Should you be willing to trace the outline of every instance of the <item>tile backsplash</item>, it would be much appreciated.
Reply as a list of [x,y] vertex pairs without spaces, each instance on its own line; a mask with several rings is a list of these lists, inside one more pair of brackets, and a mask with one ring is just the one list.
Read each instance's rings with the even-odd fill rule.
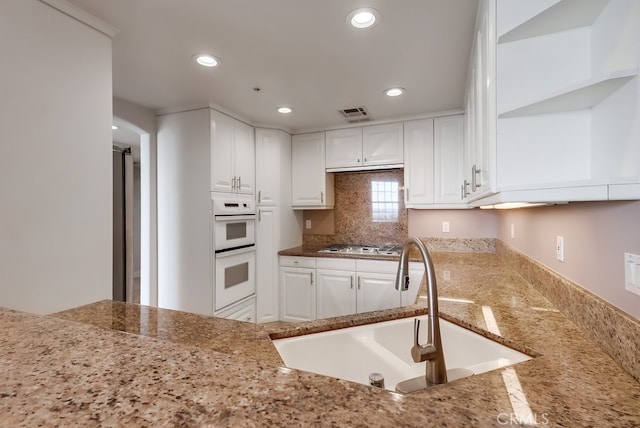
[[402,168],[393,170],[335,173],[335,210],[304,211],[304,221],[311,220],[312,229],[304,230],[303,245],[316,246],[327,245],[333,243],[367,244],[380,245],[389,243],[398,244],[404,242],[408,235],[408,217],[404,202],[404,185]]

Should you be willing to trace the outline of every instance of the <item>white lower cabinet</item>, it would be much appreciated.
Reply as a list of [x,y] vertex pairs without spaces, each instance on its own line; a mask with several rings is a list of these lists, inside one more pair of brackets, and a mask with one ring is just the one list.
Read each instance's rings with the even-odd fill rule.
[[280,257],[281,321],[305,321],[394,308],[414,303],[424,274],[423,263],[410,263],[410,290],[402,292],[395,289],[396,274],[398,266],[398,261],[299,257]]
[[393,308],[402,306],[401,292],[395,289],[396,273],[378,273],[358,272],[357,283],[357,313],[373,311]]
[[258,209],[256,227],[256,269],[258,274],[256,284],[256,315],[258,323],[278,321],[279,317],[278,310],[278,283],[277,246],[280,229],[278,224],[279,212],[279,208],[274,206],[260,206]]
[[316,320],[316,315],[315,258],[301,257],[280,257],[280,320],[295,322]]
[[356,304],[355,281],[355,272],[349,271],[318,269],[317,274],[318,285],[317,292],[317,318],[326,318],[347,315],[356,313],[357,308]]

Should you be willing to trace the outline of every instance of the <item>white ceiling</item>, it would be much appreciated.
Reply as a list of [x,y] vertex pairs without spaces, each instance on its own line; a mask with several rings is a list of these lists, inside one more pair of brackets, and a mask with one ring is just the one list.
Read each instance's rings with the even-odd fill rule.
[[[158,111],[166,111],[212,104],[256,126],[278,127],[294,132],[343,126],[347,123],[338,110],[364,105],[374,120],[387,120],[462,108],[467,68],[472,42],[477,0],[68,0],[120,30],[113,40],[113,79],[115,96]],[[346,24],[347,13],[359,7],[374,7],[381,13],[381,22],[369,29],[356,29]],[[214,69],[201,68],[192,61],[192,55],[201,52],[212,53],[221,60],[221,66]],[[395,86],[405,87],[407,93],[391,99],[383,95],[383,90]],[[295,111],[287,117],[277,113],[276,108],[282,105],[291,106]]]

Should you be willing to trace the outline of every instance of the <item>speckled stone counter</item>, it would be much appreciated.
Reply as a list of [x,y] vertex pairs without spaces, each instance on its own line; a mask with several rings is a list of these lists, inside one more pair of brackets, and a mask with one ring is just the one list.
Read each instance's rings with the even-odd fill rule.
[[68,425],[95,426],[422,426],[502,426],[519,421],[542,426],[640,426],[640,384],[602,351],[531,286],[493,254],[434,253],[434,262],[438,279],[441,316],[537,356],[529,361],[405,396],[362,385],[284,368],[269,343],[269,337],[281,337],[422,313],[426,305],[423,300],[410,307],[292,325],[283,323],[259,326],[134,305],[102,302],[44,317],[0,309],[0,426]]

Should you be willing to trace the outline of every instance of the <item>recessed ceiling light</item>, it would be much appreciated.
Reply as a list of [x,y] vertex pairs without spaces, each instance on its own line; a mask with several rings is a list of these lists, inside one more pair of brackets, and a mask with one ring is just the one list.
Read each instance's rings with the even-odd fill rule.
[[285,106],[277,108],[277,111],[282,114],[288,114],[292,112],[292,109],[289,107],[283,107]]
[[197,54],[193,56],[193,58],[199,65],[207,67],[214,67],[218,65],[219,65],[220,61],[218,59],[211,55],[207,54]]
[[347,22],[351,25],[356,28],[368,28],[376,24],[380,19],[380,13],[376,9],[370,8],[360,8],[350,12],[347,16]]
[[385,89],[384,94],[390,97],[395,97],[401,95],[405,92],[405,89],[404,88],[397,87],[393,88]]
[[120,128],[119,127],[115,125],[112,125],[112,130],[116,130]]

